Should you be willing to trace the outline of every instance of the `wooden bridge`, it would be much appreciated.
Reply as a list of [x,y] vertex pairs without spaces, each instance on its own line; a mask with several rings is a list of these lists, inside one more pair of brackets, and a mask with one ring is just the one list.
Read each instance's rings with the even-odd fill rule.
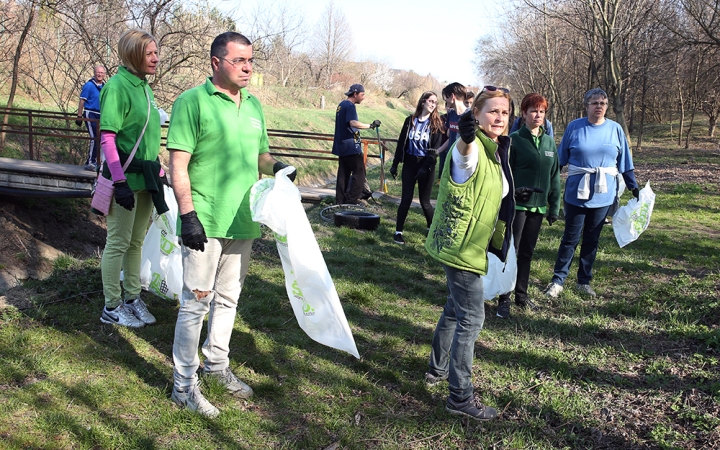
[[[76,198],[90,197],[96,176],[95,172],[84,170],[83,166],[39,161],[39,152],[36,148],[39,137],[50,137],[56,140],[75,140],[86,141],[90,139],[84,129],[72,129],[68,124],[78,119],[74,114],[33,110],[0,108],[0,113],[22,118],[7,124],[0,124],[0,133],[27,136],[27,150],[28,159],[19,159],[0,157],[0,194],[18,196]],[[294,144],[305,140],[314,141],[333,141],[333,135],[317,133],[270,129],[268,133],[271,143],[271,155],[293,158],[302,158],[324,160],[336,160],[329,150],[272,145],[275,139],[291,140]],[[383,165],[388,143],[394,143],[394,139],[362,139],[365,158],[378,158]],[[299,187],[304,202],[319,202],[325,197],[334,195],[334,190],[318,188]],[[160,145],[165,146],[166,141],[164,135]],[[371,145],[376,152],[371,154]],[[380,187],[385,181],[381,178]],[[94,119],[82,119],[87,122]]]

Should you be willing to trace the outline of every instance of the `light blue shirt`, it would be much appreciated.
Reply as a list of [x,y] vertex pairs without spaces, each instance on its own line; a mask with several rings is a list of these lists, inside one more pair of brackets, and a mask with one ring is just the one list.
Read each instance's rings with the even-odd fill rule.
[[[607,119],[600,125],[592,125],[587,118],[581,118],[573,121],[569,124],[563,135],[558,151],[559,165],[563,166],[572,165],[585,168],[610,167],[616,167],[621,174],[634,169],[628,142],[621,127],[617,122]],[[590,197],[586,200],[577,199],[578,186],[584,175],[569,176],[566,183],[564,198],[566,202],[579,207],[597,208],[612,205],[617,192],[617,178],[607,175],[607,192],[603,193],[594,192],[596,174],[590,174]]]

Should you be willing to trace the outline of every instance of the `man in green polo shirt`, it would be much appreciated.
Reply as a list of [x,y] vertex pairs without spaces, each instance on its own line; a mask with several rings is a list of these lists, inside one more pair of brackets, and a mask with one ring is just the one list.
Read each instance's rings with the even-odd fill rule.
[[[179,230],[182,246],[184,278],[173,348],[174,374],[173,402],[207,417],[215,417],[219,412],[201,393],[196,372],[199,367],[198,346],[204,318],[209,313],[207,336],[202,348],[205,359],[203,373],[214,377],[236,397],[247,399],[253,394],[252,389],[234,375],[229,366],[229,344],[242,284],[247,272],[253,239],[260,236],[259,224],[252,221],[249,202],[249,189],[258,178],[258,172],[270,175],[287,166],[270,156],[265,118],[259,101],[246,90],[252,73],[253,53],[251,42],[240,33],[226,32],[216,37],[211,46],[211,62],[213,74],[205,83],[181,94],[173,105],[168,135],[171,178],[180,213]],[[294,167],[288,178],[294,180],[296,173]]]

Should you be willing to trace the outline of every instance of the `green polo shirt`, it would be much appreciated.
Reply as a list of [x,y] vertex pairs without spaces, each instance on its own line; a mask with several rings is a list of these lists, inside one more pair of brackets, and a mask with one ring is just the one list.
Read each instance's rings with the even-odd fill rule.
[[[148,123],[135,155],[134,159],[153,161],[157,159],[160,147],[160,121],[158,109],[152,91],[145,80],[139,78],[131,73],[124,67],[120,67],[117,74],[108,80],[100,94],[100,131],[116,132],[116,144],[119,151],[130,155],[145,125],[147,118],[148,104],[145,92],[146,87],[149,96],[151,105]],[[145,190],[144,178],[142,173],[126,173],[127,182],[132,190]]]
[[[269,145],[265,119],[259,100],[248,93],[246,89],[241,90],[242,100],[239,108],[229,96],[217,90],[209,77],[205,83],[181,94],[173,105],[167,140],[167,149],[191,152],[188,168],[193,203],[207,236],[212,238],[253,239],[260,236],[259,224],[252,221],[249,198],[249,189],[258,179],[258,156],[269,151]],[[177,232],[179,236],[181,226],[178,221]]]

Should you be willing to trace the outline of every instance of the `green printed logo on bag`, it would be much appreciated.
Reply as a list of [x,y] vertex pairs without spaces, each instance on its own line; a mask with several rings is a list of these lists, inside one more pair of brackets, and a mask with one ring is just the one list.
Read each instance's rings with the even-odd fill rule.
[[160,242],[160,249],[163,254],[167,256],[171,254],[173,252],[176,247],[176,245],[166,237],[166,233],[163,231],[161,231]]
[[168,286],[166,282],[159,273],[152,273],[152,279],[149,286],[149,290],[153,292],[157,295],[170,300],[178,300],[177,294],[173,294],[173,298],[169,297],[167,294],[169,290]]
[[634,231],[635,231],[639,234],[641,233],[648,227],[650,218],[650,203],[642,203],[640,209],[632,214],[630,218],[631,223]]
[[[292,293],[297,299],[302,301],[302,305],[303,315],[307,316],[311,316],[315,315],[315,310],[305,299],[300,288],[297,283],[297,280],[293,280],[292,287]],[[294,277],[294,272],[291,271],[291,273]]]
[[280,235],[276,233],[274,233],[274,236],[277,241],[287,245],[287,235]]

